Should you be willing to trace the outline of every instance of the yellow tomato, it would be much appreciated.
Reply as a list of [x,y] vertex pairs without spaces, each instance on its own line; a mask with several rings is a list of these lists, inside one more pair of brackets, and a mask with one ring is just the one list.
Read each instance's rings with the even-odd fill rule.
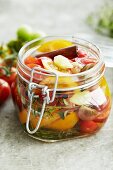
[[25,109],[23,110],[19,113],[19,119],[22,124],[26,123],[27,117],[27,110]]
[[[41,127],[45,127],[58,119],[60,119],[60,117],[57,113],[58,111],[57,109],[55,113],[55,110],[52,114],[51,112],[51,115],[49,115],[43,116],[40,126]],[[33,115],[30,121],[32,127],[35,128],[36,128],[37,123],[39,119],[39,116],[37,116]],[[45,114],[46,114],[46,113],[45,112]]]
[[68,47],[73,45],[73,43],[69,41],[61,39],[56,39],[58,40],[53,40],[46,42],[39,47],[38,50],[38,51],[43,52],[49,52],[60,49]]
[[106,96],[111,96],[110,93],[110,92],[106,79],[103,77],[102,77],[99,83],[99,84],[104,91]]
[[[59,77],[58,80],[58,84],[57,88],[69,88],[77,86],[77,83],[75,82],[74,81],[71,77]],[[46,85],[50,88],[53,88],[55,83],[55,77],[48,77],[44,79],[40,82],[40,84],[45,85]]]
[[[23,109],[20,113],[19,111],[19,119],[22,124],[26,123],[27,119],[28,110],[27,109]],[[31,119],[33,115],[32,114],[31,112],[30,119]]]
[[69,115],[66,116],[65,119],[61,119],[57,120],[56,121],[52,123],[47,126],[46,127],[50,129],[61,130],[61,131],[66,130],[73,128],[78,121],[78,118],[75,112],[70,112]]

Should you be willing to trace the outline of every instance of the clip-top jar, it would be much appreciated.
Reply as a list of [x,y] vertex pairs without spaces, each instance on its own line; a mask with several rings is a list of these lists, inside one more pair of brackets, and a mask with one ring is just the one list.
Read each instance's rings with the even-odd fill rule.
[[[20,50],[19,54],[18,65],[17,69],[18,69],[17,83],[13,87],[13,97],[18,113],[19,119],[24,130],[30,136],[40,140],[50,142],[88,136],[97,132],[103,126],[107,119],[109,115],[111,106],[111,100],[109,88],[106,81],[104,77],[105,65],[101,56],[101,54],[98,48],[90,42],[73,37],[69,36],[65,36],[63,37],[45,37],[39,40],[39,39],[34,40],[28,43]],[[79,57],[76,50],[81,49],[85,54],[79,52]],[[73,60],[75,66],[73,71],[72,68]],[[67,58],[63,62],[62,60],[63,56]],[[52,66],[53,59],[56,65]],[[58,55],[60,58],[60,63],[58,63]],[[85,61],[85,63],[80,65],[81,61]],[[57,61],[53,58],[57,55]],[[99,61],[94,64],[94,60]],[[78,60],[78,65],[75,64]]]

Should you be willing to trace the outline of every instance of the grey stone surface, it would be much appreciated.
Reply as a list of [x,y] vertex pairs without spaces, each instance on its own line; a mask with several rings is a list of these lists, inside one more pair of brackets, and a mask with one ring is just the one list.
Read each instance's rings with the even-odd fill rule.
[[[10,99],[0,110],[0,170],[113,170],[113,119],[112,110],[109,118],[106,124],[101,131],[97,134],[93,136],[86,138],[55,143],[50,144],[46,143],[42,143],[30,138],[25,134],[21,128],[17,118],[15,112],[13,104]],[[90,1],[92,0],[58,0],[54,1],[50,0],[0,0],[0,42],[6,42],[15,35],[14,33],[17,28],[18,27],[23,24],[28,24],[32,26],[36,30],[42,30],[49,34],[74,34],[77,32],[82,32],[92,34],[93,32],[85,23],[85,18],[89,12],[96,9],[103,1],[96,0]],[[106,69],[106,77],[110,86],[111,91],[113,95],[113,69]]]

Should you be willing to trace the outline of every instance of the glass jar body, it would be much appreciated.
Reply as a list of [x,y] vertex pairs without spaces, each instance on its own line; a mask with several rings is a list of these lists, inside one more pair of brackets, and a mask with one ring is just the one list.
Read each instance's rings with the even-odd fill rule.
[[[89,55],[98,57],[99,63],[95,67],[82,73],[73,75],[59,75],[58,78],[56,91],[54,100],[51,102],[46,102],[43,116],[38,129],[35,133],[29,133],[27,123],[29,123],[29,128],[32,132],[36,128],[39,121],[41,112],[45,97],[43,91],[43,89],[39,87],[46,87],[48,90],[49,97],[52,98],[55,85],[55,78],[53,75],[46,73],[45,74],[46,70],[41,74],[40,70],[36,70],[31,81],[31,75],[32,69],[27,68],[23,63],[24,56],[33,54],[38,56],[37,53],[37,49],[40,43],[44,42],[43,41],[56,39],[56,37],[48,37],[41,40],[36,40],[27,44],[26,46],[22,48],[21,52],[19,53],[18,70],[17,83],[13,84],[12,88],[13,100],[15,104],[20,122],[25,132],[32,137],[43,141],[50,142],[88,136],[95,133],[100,130],[105,123],[109,115],[111,107],[111,98],[109,88],[106,81],[104,77],[104,72],[105,68],[104,64],[101,60],[100,55],[98,48],[90,43],[73,37],[62,37],[73,42],[77,46],[87,51]],[[30,83],[35,83],[38,87],[33,89],[33,93],[32,104],[29,92],[29,87]],[[30,113],[29,120],[28,119],[28,113]]]
[[[26,126],[27,116],[29,108],[30,102],[28,96],[28,83],[24,82],[18,75],[17,82],[13,88],[14,93],[13,94],[14,103],[15,103],[17,109],[19,120],[25,132],[29,135],[40,140],[45,141],[49,141],[66,140],[72,138],[88,136],[95,133],[102,128],[102,127],[105,123],[109,115],[111,107],[111,98],[109,89],[106,81],[104,77],[103,77],[94,85],[87,88],[84,88],[75,90],[59,92],[60,91],[56,92],[56,96],[54,102],[47,104],[45,110],[44,115],[41,122],[40,127],[36,133],[34,134],[29,134],[26,130]],[[40,91],[38,90],[39,97],[33,100],[32,109],[30,117],[30,128],[32,129],[36,128],[37,122],[39,118],[39,113],[42,107],[43,99],[43,98]],[[67,84],[68,82],[70,80],[67,80]]]

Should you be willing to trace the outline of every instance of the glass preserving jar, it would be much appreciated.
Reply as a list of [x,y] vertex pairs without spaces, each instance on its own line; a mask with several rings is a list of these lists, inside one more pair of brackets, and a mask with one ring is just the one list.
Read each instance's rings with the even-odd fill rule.
[[[32,137],[42,141],[52,142],[74,138],[82,137],[91,135],[95,133],[100,130],[105,123],[109,115],[111,107],[111,98],[109,89],[108,85],[104,76],[105,69],[105,65],[102,58],[101,54],[99,50],[96,46],[89,42],[75,37],[67,36],[62,37],[45,37],[41,39],[37,39],[30,42],[23,46],[19,53],[18,64],[17,68],[18,72],[17,81],[12,87],[13,95],[13,100],[15,104],[20,122],[25,132]],[[37,57],[49,55],[50,59],[52,56],[52,52],[49,53],[47,50],[44,52],[39,52],[38,50],[40,46],[49,41],[55,40],[64,39],[73,43],[76,47],[84,50],[89,55],[94,56],[98,61],[92,68],[88,69],[83,69],[83,71],[79,73],[71,74],[68,73],[62,74],[55,72],[51,69],[45,69],[31,63],[30,67],[24,64],[24,60],[29,56]],[[52,50],[56,55],[57,49]],[[62,45],[61,49],[66,50]],[[72,51],[70,47],[70,56]]]

